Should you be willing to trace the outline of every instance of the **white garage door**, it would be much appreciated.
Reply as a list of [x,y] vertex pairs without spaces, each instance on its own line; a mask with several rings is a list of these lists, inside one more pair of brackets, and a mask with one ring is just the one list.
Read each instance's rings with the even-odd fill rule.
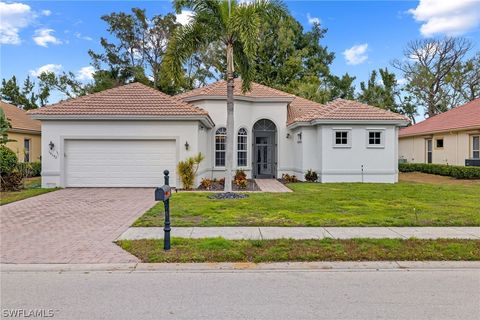
[[176,163],[176,146],[174,140],[65,140],[65,183],[67,187],[150,187],[164,185],[163,171],[167,168],[170,172],[170,184],[174,186],[176,177],[175,171]]

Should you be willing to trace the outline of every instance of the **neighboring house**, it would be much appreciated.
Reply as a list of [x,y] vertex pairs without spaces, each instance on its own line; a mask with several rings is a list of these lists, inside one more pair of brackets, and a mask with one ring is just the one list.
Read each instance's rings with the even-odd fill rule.
[[409,127],[400,130],[399,152],[400,158],[407,162],[418,163],[428,163],[458,165],[465,165],[465,161],[469,159],[480,159],[480,98],[468,103],[427,119]]
[[16,141],[9,142],[5,145],[15,152],[20,162],[33,162],[40,161],[41,151],[41,125],[40,121],[32,119],[27,113],[27,112],[13,105],[0,101],[0,106],[3,110],[8,121],[10,122],[11,128],[8,132],[8,138]]
[[[224,177],[226,121],[226,82],[222,81],[173,97],[138,83],[134,83],[31,111],[33,117],[42,121],[43,167],[42,186],[81,187],[149,187],[163,184],[163,169],[171,171],[171,184],[175,186],[179,184],[175,168],[178,161],[201,152],[206,156],[199,169],[197,179],[205,177]],[[234,167],[245,171],[250,178],[279,178],[285,173],[294,174],[302,180],[307,169],[317,170],[321,182],[347,182],[356,181],[393,183],[397,181],[398,143],[398,127],[407,125],[408,121],[404,116],[356,102],[338,99],[324,106],[253,82],[250,93],[242,94],[240,80],[235,83],[235,148]]]

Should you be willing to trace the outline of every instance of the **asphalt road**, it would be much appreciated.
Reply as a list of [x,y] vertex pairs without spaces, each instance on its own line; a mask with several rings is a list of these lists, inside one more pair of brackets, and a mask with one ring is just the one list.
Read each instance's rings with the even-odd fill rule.
[[121,271],[109,272],[104,271],[82,272],[2,272],[1,277],[1,302],[3,319],[19,308],[27,313],[33,310],[39,310],[52,319],[271,319],[406,319],[411,320],[422,319],[480,319],[480,270],[468,269],[450,270],[359,270],[235,271],[179,271],[157,272],[151,271],[130,273]]

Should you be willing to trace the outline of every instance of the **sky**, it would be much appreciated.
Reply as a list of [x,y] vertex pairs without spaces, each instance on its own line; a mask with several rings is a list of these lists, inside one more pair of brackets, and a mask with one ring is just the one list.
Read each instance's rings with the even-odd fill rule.
[[[290,12],[307,30],[311,29],[312,23],[318,20],[328,31],[321,43],[335,53],[336,57],[331,67],[332,72],[337,75],[348,73],[356,77],[356,86],[358,90],[360,81],[366,81],[371,70],[388,67],[394,71],[390,61],[396,58],[402,58],[405,45],[412,40],[432,37],[455,36],[464,36],[473,42],[475,51],[479,51],[480,27],[480,0],[431,0],[409,1],[380,1],[285,1]],[[170,1],[19,1],[0,1],[0,78],[9,78],[14,75],[21,81],[29,75],[34,78],[43,71],[59,72],[64,71],[73,71],[79,80],[89,82],[93,69],[90,65],[89,49],[101,53],[100,37],[109,37],[105,24],[99,17],[112,12],[129,12],[132,7],[145,8],[149,16],[174,12]],[[184,12],[177,17],[183,24],[188,22],[188,12]],[[398,73],[398,78],[402,83],[402,76]]]

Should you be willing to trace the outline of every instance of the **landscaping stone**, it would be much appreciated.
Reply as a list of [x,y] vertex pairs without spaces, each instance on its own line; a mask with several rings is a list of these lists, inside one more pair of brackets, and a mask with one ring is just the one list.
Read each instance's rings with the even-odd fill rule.
[[246,194],[230,192],[226,192],[224,193],[216,193],[208,196],[209,199],[225,200],[226,199],[241,199],[246,198],[249,196]]

